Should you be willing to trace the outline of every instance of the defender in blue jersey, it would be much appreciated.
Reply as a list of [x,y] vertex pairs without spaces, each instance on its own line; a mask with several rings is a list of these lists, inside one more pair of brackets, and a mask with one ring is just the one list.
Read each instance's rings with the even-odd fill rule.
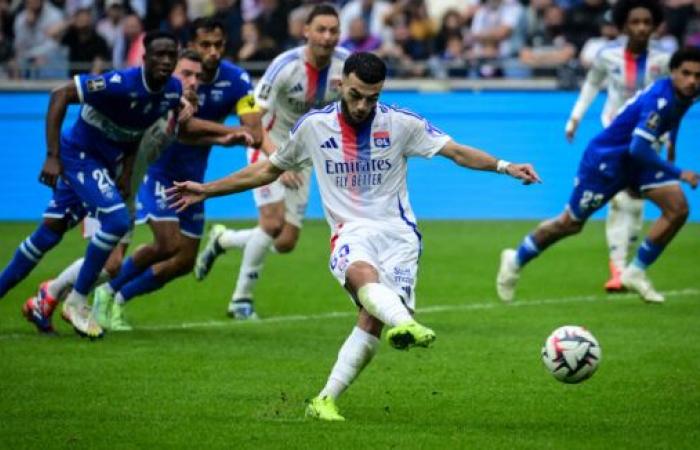
[[[148,223],[154,235],[154,243],[139,248],[132,256],[126,259],[117,277],[96,290],[94,303],[99,322],[110,329],[125,330],[131,329],[124,317],[121,306],[133,297],[158,289],[171,280],[190,272],[194,265],[199,244],[204,228],[204,205],[179,213],[168,206],[165,190],[173,186],[173,182],[190,179],[203,181],[211,146],[199,147],[175,143],[166,150],[155,163],[151,165],[138,194],[137,211],[137,223]],[[197,19],[192,26],[192,48],[202,56],[203,80],[198,90],[199,104],[195,117],[221,123],[233,112],[240,118],[241,124],[249,128],[255,139],[255,145],[260,145],[262,138],[261,115],[254,102],[252,86],[247,72],[231,63],[221,60],[225,46],[225,30],[221,23],[211,19]]]
[[682,170],[673,164],[660,158],[654,148],[668,131],[674,144],[683,115],[700,95],[700,49],[684,49],[675,53],[670,61],[671,76],[657,81],[628,102],[611,124],[591,141],[581,160],[572,194],[565,211],[559,216],[542,224],[524,239],[517,250],[507,249],[502,252],[500,268],[497,279],[498,296],[505,301],[513,300],[515,287],[522,267],[558,240],[581,231],[587,219],[621,190],[629,188],[642,194],[661,209],[662,215],[652,226],[646,238],[639,248],[636,257],[621,273],[621,282],[626,288],[637,291],[644,301],[660,303],[664,301],[664,296],[655,290],[646,275],[646,270],[660,255],[665,247],[682,227],[688,217],[688,203],[678,181],[683,181],[696,189],[699,175],[691,170]]
[[[40,176],[40,181],[54,188],[53,196],[44,214],[44,220],[34,233],[22,242],[10,263],[0,275],[0,298],[29,274],[46,252],[58,244],[65,232],[76,224],[89,212],[96,216],[101,224],[101,229],[91,240],[86,251],[85,260],[75,285],[64,304],[63,315],[74,327],[78,333],[92,338],[101,336],[104,332],[95,322],[87,305],[87,296],[111,251],[130,229],[131,220],[121,192],[126,189],[138,144],[144,131],[166,112],[179,107],[181,94],[181,83],[171,77],[177,58],[177,41],[170,33],[150,32],[144,38],[145,51],[143,67],[107,73],[99,76],[85,75],[76,76],[74,82],[57,89],[52,93],[47,118],[47,158]],[[81,103],[80,116],[72,127],[60,133],[68,104]],[[120,178],[114,183],[117,167],[120,163],[124,166]]]

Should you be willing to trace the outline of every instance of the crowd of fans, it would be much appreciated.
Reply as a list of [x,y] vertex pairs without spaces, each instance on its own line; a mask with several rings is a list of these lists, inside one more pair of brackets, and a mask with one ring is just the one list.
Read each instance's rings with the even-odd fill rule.
[[[509,77],[558,76],[564,84],[590,64],[598,48],[619,34],[608,13],[611,3],[606,0],[335,0],[340,12],[341,46],[353,51],[373,51],[389,62],[393,77]],[[143,51],[142,40],[145,30],[162,29],[172,31],[184,46],[190,38],[189,23],[198,16],[214,16],[225,24],[228,38],[226,56],[257,74],[264,70],[266,61],[285,50],[303,43],[303,29],[307,8],[317,0],[0,0],[0,78],[25,78],[40,79],[61,78],[81,72],[100,72],[112,67],[123,68],[140,64]],[[656,32],[658,42],[671,51],[682,45],[700,45],[700,0],[662,0],[666,19]]]

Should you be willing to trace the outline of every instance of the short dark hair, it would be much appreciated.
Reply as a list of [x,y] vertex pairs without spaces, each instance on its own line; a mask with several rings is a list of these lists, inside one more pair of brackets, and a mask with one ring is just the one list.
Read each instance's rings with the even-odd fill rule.
[[187,48],[181,50],[178,57],[178,60],[185,59],[195,62],[200,63],[201,65],[202,61],[201,55],[197,52],[191,49]]
[[353,73],[363,82],[369,84],[375,84],[385,80],[387,70],[385,62],[374,54],[367,52],[359,52],[353,54],[344,62],[343,73],[346,77]]
[[331,15],[339,19],[339,14],[336,8],[333,4],[327,3],[323,3],[316,5],[312,8],[307,17],[305,22],[307,25],[311,23],[315,17],[320,16],[327,15]]
[[627,21],[630,11],[636,8],[643,8],[648,10],[651,14],[654,27],[658,27],[664,19],[664,13],[663,8],[658,0],[618,0],[613,7],[612,12],[612,16],[613,22],[621,32],[623,30],[624,26]]
[[166,39],[170,40],[174,43],[176,47],[179,45],[178,41],[174,34],[170,32],[161,30],[151,30],[146,33],[143,42],[144,47],[147,51],[152,42],[159,39]]
[[220,28],[225,37],[226,33],[226,29],[224,24],[219,20],[214,18],[208,17],[200,17],[193,21],[190,27],[190,32],[192,39],[196,38],[198,30],[203,30],[206,32],[210,32]]
[[700,63],[700,48],[694,47],[686,47],[676,51],[672,56],[670,60],[669,65],[670,70],[673,70],[681,66],[684,62],[688,61]]

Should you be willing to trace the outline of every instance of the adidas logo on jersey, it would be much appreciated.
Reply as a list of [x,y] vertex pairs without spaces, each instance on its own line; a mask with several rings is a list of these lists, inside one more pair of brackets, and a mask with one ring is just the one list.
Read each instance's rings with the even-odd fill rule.
[[291,88],[289,92],[292,93],[299,92],[303,91],[303,87],[301,83],[297,83],[296,85]]
[[331,137],[323,143],[320,148],[325,149],[338,149],[339,147],[334,137]]

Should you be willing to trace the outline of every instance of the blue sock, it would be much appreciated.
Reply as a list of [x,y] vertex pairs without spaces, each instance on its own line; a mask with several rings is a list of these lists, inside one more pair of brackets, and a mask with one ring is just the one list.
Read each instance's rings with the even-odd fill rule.
[[152,267],[148,267],[143,273],[122,287],[119,292],[121,295],[124,301],[128,301],[134,297],[140,295],[154,291],[162,287],[164,283],[158,280],[155,275]]
[[532,234],[525,237],[519,246],[517,250],[517,254],[516,259],[519,267],[521,268],[541,253],[534,239]]
[[26,277],[38,263],[45,253],[51,249],[61,241],[62,234],[57,233],[50,229],[42,223],[35,231],[32,235],[25,239],[19,246],[15,253],[13,258],[0,275],[0,298],[4,297],[4,295]]
[[114,292],[118,291],[127,283],[143,273],[148,267],[140,268],[136,266],[132,257],[128,257],[123,263],[117,276],[109,282],[110,287],[112,288]]
[[666,245],[656,244],[652,243],[647,237],[642,243],[638,249],[637,254],[632,264],[645,271],[651,264],[653,264],[663,251]]

